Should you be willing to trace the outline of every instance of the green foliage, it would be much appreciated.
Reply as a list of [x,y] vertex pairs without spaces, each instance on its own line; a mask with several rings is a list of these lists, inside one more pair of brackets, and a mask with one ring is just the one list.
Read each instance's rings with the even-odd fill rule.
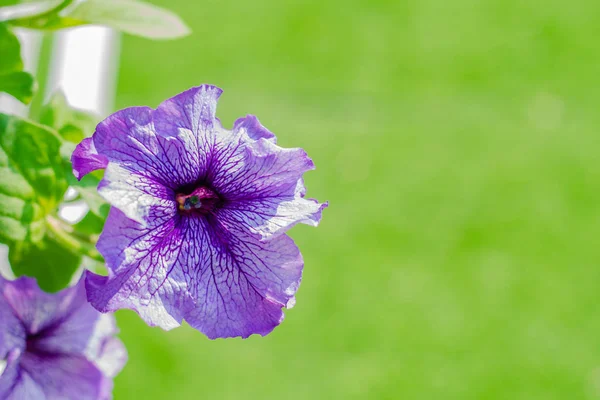
[[15,18],[11,23],[18,26],[44,30],[54,30],[89,24],[96,24],[105,25],[130,34],[153,39],[173,39],[188,35],[190,31],[183,21],[175,14],[167,10],[141,1],[131,0],[85,0],[77,3],[70,0],[65,0],[52,9],[45,7],[40,7],[40,11],[44,10],[38,15],[29,15],[24,18]]
[[38,241],[44,233],[43,217],[55,209],[61,200],[67,187],[67,183],[61,167],[60,149],[61,141],[55,132],[46,127],[17,117],[0,114],[0,194],[3,206],[0,210],[0,240],[6,243],[12,243],[16,241]]
[[33,96],[35,88],[35,82],[33,77],[29,74],[23,71],[23,64],[20,53],[20,44],[17,37],[11,32],[5,24],[0,23],[0,92],[5,92],[10,94],[27,105],[31,100]]
[[17,1],[10,1],[2,0],[0,4],[0,21],[7,21],[37,17],[41,17],[45,15],[49,15],[54,13],[56,9],[64,3],[69,3],[61,0],[49,0],[25,1],[20,3]]
[[67,248],[57,239],[50,233],[37,243],[27,242],[19,242],[10,247],[9,256],[9,260],[12,270],[16,276],[20,276],[25,275],[37,278],[38,283],[43,290],[50,292],[55,292],[67,286],[70,281],[73,274],[81,264],[82,258],[81,254],[74,252]]
[[185,36],[190,33],[189,29],[177,15],[167,10],[144,2],[132,0],[87,0],[80,3],[69,13],[69,17],[74,19],[92,23],[106,25],[131,34],[154,39],[170,39]]
[[68,103],[63,93],[59,92],[52,96],[51,100],[43,107],[40,120],[44,124],[49,126],[57,130],[64,140],[60,150],[63,161],[64,174],[67,180],[69,186],[75,188],[94,214],[99,217],[106,218],[108,212],[109,206],[103,198],[98,194],[97,189],[98,184],[103,174],[101,171],[89,174],[78,180],[74,177],[70,160],[71,155],[77,143],[86,137],[91,136],[99,119],[98,117],[87,112],[71,108]]
[[106,218],[98,216],[95,212],[88,212],[84,217],[84,218],[73,226],[74,229],[82,234],[91,235],[97,235],[101,232]]
[[48,103],[44,105],[41,111],[40,123],[54,128],[67,141],[74,143],[78,143],[84,138],[91,135],[100,119],[99,117],[90,113],[71,108],[68,103],[63,93],[59,91],[53,95]]
[[[57,207],[62,200],[68,185],[68,179],[74,179],[61,153],[67,144],[58,133],[49,127],[16,117],[0,114],[0,205],[0,241],[9,245],[9,258],[13,272],[17,275],[26,275],[36,277],[41,288],[50,291],[59,290],[67,284],[80,264],[83,254],[101,261],[100,256],[94,248],[95,237],[90,238],[88,231],[97,230],[99,222],[90,218],[90,222],[80,225],[85,231],[81,232],[56,217]],[[90,200],[90,205],[100,215],[101,205]],[[55,107],[56,115],[66,116],[66,112],[60,112],[60,107]],[[93,195],[89,193],[84,199],[94,199]],[[56,117],[53,121],[68,121]]]
[[77,190],[81,197],[87,204],[90,208],[90,212],[101,218],[106,218],[109,210],[109,204],[97,193],[97,188],[103,174],[102,172],[91,173],[85,176],[80,180],[77,180],[72,173],[72,168],[70,162],[68,162],[63,165],[65,165],[68,184]]

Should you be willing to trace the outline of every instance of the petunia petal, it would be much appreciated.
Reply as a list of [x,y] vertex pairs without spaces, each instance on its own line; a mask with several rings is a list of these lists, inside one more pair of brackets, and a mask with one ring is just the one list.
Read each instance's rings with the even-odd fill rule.
[[134,173],[138,174],[165,185],[170,181],[176,181],[181,178],[181,172],[186,172],[175,168],[170,163],[169,153],[177,153],[179,149],[172,147],[178,145],[178,141],[171,141],[156,134],[152,117],[153,110],[148,107],[130,107],[114,113],[98,124],[92,138],[97,153],[107,158],[109,164],[114,163]]
[[264,336],[272,331],[284,318],[282,307],[291,308],[295,302],[294,295],[301,281],[303,262],[301,254],[290,237],[282,235],[265,243],[240,231],[235,223],[230,224],[224,220],[188,219],[188,240],[195,242],[195,251],[180,265],[196,266],[193,270],[195,275],[187,274],[191,279],[188,285],[195,305],[185,316],[186,321],[193,327],[205,333],[209,338],[230,337],[240,336],[245,338],[256,333]]
[[35,382],[28,372],[24,370],[15,362],[13,365],[9,366],[2,376],[0,376],[0,398],[8,400],[45,400],[47,397],[42,388],[37,382]]
[[127,217],[140,223],[152,226],[175,216],[176,212],[175,195],[171,189],[146,176],[128,171],[116,164],[109,164],[106,170],[105,175],[98,188],[99,193],[109,202],[123,212]]
[[327,207],[328,203],[319,203],[315,200],[288,196],[276,196],[251,200],[238,200],[227,203],[219,212],[222,217],[237,223],[262,239],[267,240],[283,233],[298,223],[302,223],[317,227],[321,219],[322,210]]
[[21,367],[42,389],[47,399],[82,400],[98,400],[108,380],[97,367],[83,356],[72,355],[24,353],[20,363]]
[[231,140],[221,147],[217,153],[220,157],[215,157],[213,179],[211,183],[226,200],[223,209],[229,219],[236,221],[265,240],[283,233],[297,223],[304,223],[316,227],[321,219],[321,212],[328,205],[319,203],[315,200],[303,198],[305,191],[301,175],[314,168],[313,162],[302,149],[283,149],[272,142],[262,138],[254,142],[250,141],[244,136],[240,136],[237,141]]
[[4,296],[5,282],[6,282],[0,275],[0,356],[0,360],[6,360],[10,352],[16,349],[24,350],[26,341],[26,334],[25,329],[21,322],[15,315],[12,307]]
[[276,139],[275,135],[262,125],[256,116],[252,115],[248,115],[245,117],[239,118],[234,122],[233,131],[234,133],[238,133],[242,135],[246,135],[250,138],[254,140],[258,140],[261,138],[267,139],[273,143],[276,143]]
[[[87,303],[85,296],[85,291],[83,291],[84,298],[78,299],[82,305],[58,324],[47,329],[30,344],[32,350],[39,353],[83,355],[103,371],[107,377],[114,377],[123,367],[127,360],[127,353],[121,342],[114,336],[118,331],[113,314],[101,314]],[[83,280],[80,286],[83,290]]]
[[166,330],[179,326],[183,316],[177,306],[184,290],[177,281],[167,280],[168,271],[167,267],[177,257],[177,253],[186,245],[174,218],[151,228],[139,224],[129,219],[118,209],[112,208],[97,246],[99,251],[104,257],[110,272],[108,278],[88,272],[86,278],[86,284],[89,302],[97,309],[103,312],[124,308],[132,309],[139,313],[146,322],[153,326],[157,325]]
[[54,294],[46,293],[41,290],[33,278],[23,277],[13,281],[4,281],[2,286],[4,297],[13,310],[14,314],[22,323],[29,334],[36,334],[50,326],[65,319],[68,315],[84,304],[85,298],[83,287],[71,287]]
[[95,365],[102,371],[105,376],[110,377],[114,377],[122,370],[128,359],[128,353],[122,341],[114,337],[112,337],[104,341],[95,361]]
[[175,168],[186,171],[193,167],[193,173],[186,175],[186,182],[178,181],[179,186],[192,183],[204,178],[212,162],[212,149],[216,142],[215,132],[220,129],[220,123],[215,116],[217,101],[222,92],[220,88],[210,85],[202,85],[183,92],[161,103],[153,114],[154,123],[156,132],[162,136],[175,139],[182,144],[182,154],[171,154],[171,160]]
[[6,368],[0,372],[0,399],[63,399],[67,400],[94,399],[109,399],[111,395],[112,379],[122,368],[127,358],[121,342],[114,336],[117,331],[114,316],[101,314],[87,303],[84,281],[80,280],[76,285],[54,294],[46,293],[40,290],[34,279],[24,277],[13,281],[0,280],[0,308],[2,343],[8,352],[3,354]]
[[94,144],[92,138],[85,138],[82,142],[77,145],[71,157],[71,160],[75,177],[79,180],[85,175],[93,171],[106,168],[108,160],[105,156],[98,154]]
[[210,338],[239,336],[246,337],[254,333],[267,334],[284,319],[281,308],[293,304],[293,297],[300,282],[303,263],[301,255],[291,239],[284,234],[265,243],[237,228],[235,221],[218,222],[200,218],[181,218],[178,224],[167,224],[151,230],[125,218],[118,210],[112,210],[98,246],[111,272],[108,278],[88,273],[87,280],[88,298],[92,305],[101,311],[110,311],[120,308],[129,308],[137,311],[148,324],[168,329],[178,326],[183,318],[192,326],[202,331]]

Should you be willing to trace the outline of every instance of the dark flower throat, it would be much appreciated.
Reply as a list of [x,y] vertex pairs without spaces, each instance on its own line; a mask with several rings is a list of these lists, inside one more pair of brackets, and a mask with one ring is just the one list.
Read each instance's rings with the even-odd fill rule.
[[191,193],[187,194],[184,192],[178,192],[176,195],[176,199],[179,212],[183,214],[193,214],[206,215],[215,209],[220,202],[219,196],[211,189],[205,186],[201,186],[194,189]]

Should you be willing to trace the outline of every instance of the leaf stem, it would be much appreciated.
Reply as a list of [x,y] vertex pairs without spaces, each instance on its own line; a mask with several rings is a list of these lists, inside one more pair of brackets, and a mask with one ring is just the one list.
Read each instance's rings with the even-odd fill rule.
[[[39,10],[37,14],[22,16],[18,16],[16,14],[14,18],[9,18],[1,22],[6,22],[13,25],[20,26],[29,27],[34,28],[43,26],[50,18],[55,17],[58,13],[66,8],[72,4],[75,0],[64,0],[55,6],[49,9],[43,10]],[[25,6],[19,5],[12,7],[19,9],[19,10]]]
[[96,235],[86,235],[74,230],[72,226],[54,216],[48,215],[46,218],[47,225],[49,233],[52,237],[74,253],[84,255],[96,261],[103,263],[105,261],[95,247],[98,236]]

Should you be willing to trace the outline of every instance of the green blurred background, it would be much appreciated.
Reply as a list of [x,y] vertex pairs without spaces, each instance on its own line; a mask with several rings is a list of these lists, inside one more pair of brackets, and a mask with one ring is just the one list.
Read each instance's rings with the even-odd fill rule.
[[305,272],[295,308],[287,311],[285,322],[267,337],[212,341],[186,326],[169,332],[149,328],[131,311],[118,312],[121,335],[129,350],[130,362],[116,380],[115,399],[600,399],[600,311],[598,306],[600,210],[600,81],[600,4],[592,1],[455,0],[335,1],[302,1],[152,0],[180,14],[194,31],[190,37],[172,42],[154,42],[129,36],[124,37],[116,106],[156,105],[166,98],[200,83],[213,83],[225,89],[217,112],[226,127],[248,112],[257,115],[285,147],[304,147],[318,167],[306,176],[308,195],[330,203],[319,228],[295,227],[292,232],[305,257]]

